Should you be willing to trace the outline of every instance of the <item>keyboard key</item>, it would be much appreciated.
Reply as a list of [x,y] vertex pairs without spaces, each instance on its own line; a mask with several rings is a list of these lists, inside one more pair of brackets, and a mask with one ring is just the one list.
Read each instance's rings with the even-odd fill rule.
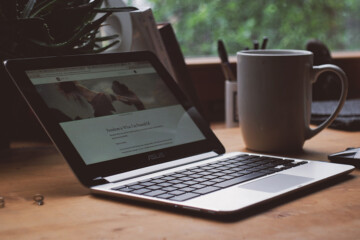
[[229,167],[225,166],[221,167],[216,168],[219,170],[226,170],[231,169]]
[[300,161],[302,162],[298,162],[297,165],[301,165],[309,163],[306,161]]
[[173,180],[176,178],[171,176],[170,176],[166,176],[161,179],[163,179],[167,181]]
[[149,189],[144,189],[146,188],[142,189],[139,189],[132,192],[132,193],[137,194],[142,194],[152,191]]
[[206,185],[200,184],[196,184],[191,186],[192,187],[198,189],[206,187]]
[[234,168],[231,168],[236,171],[240,171],[245,169],[246,167],[244,164],[243,166],[239,166]]
[[196,174],[201,175],[201,177],[208,175],[214,174],[212,173],[214,172],[206,171],[202,171],[204,172],[200,172]]
[[152,183],[147,181],[145,182],[139,182],[140,185],[145,186],[151,186],[155,184]]
[[204,182],[209,180],[205,178],[196,178],[194,179],[192,180],[194,181],[199,182],[201,182],[199,183]]
[[219,177],[226,175],[228,175],[226,173],[218,172],[216,173],[215,173],[212,175]]
[[190,187],[184,187],[186,188],[182,188],[181,191],[187,192],[191,192],[195,190],[196,190],[196,188]]
[[256,162],[252,163],[250,163],[245,166],[253,167],[261,165],[260,164]]
[[172,180],[168,182],[170,183],[177,184],[182,183],[182,181],[178,180]]
[[177,180],[186,181],[193,179],[190,177],[182,177]]
[[[210,180],[214,183],[214,184],[225,181],[227,179],[221,178],[217,178],[215,179]],[[232,176],[232,178],[233,178],[233,177]],[[203,184],[203,183],[202,182],[202,184]]]
[[214,175],[209,175],[207,176],[203,176],[203,178],[205,178],[209,180],[219,177]]
[[212,186],[213,185],[217,183],[214,181],[215,180],[217,179],[215,179],[214,180],[203,182],[201,184],[208,186]]
[[217,187],[222,188],[223,188],[238,184],[255,178],[266,175],[267,174],[261,173],[253,173],[246,175],[242,176],[229,180],[219,183],[213,186]]
[[276,169],[262,169],[264,170],[259,170],[260,173],[263,173],[269,175],[267,174],[271,174],[279,171]]
[[186,184],[190,186],[190,185],[194,185],[198,183],[199,182],[193,181],[185,181],[184,184]]
[[186,170],[181,172],[183,175],[189,176],[190,174],[190,176],[195,173],[192,171]]
[[240,162],[236,164],[238,167],[244,166],[245,165],[249,163],[246,162]]
[[163,187],[167,187],[173,185],[171,183],[163,182],[165,183],[156,184],[159,186]]
[[200,167],[205,170],[209,170],[213,168],[210,166],[203,166],[205,167]]
[[156,196],[157,198],[168,199],[172,197],[173,197],[175,196],[167,193],[163,193],[165,194],[161,194]]
[[230,180],[228,179],[232,179],[235,177],[230,175],[229,175],[225,175],[220,177],[217,179]]
[[147,187],[147,188],[151,190],[156,190],[161,189],[161,187],[156,185],[151,186]]
[[195,190],[194,193],[200,194],[204,195],[202,194],[205,194],[219,190],[221,188],[210,186],[207,187]]
[[228,164],[227,166],[231,168],[236,167],[237,166],[236,162],[234,163]]
[[217,162],[220,166],[221,167],[226,166],[228,163],[224,160],[219,160],[221,161]]
[[139,184],[134,184],[136,185],[129,185],[130,188],[135,189],[140,189],[145,187]]
[[280,169],[275,167],[277,166],[273,167],[264,169],[270,171],[273,173],[283,170],[286,170],[284,169]]
[[125,192],[130,192],[134,190],[135,189],[132,189],[126,186],[122,186],[120,187],[112,188],[112,190],[120,191]]
[[214,168],[223,166],[217,163],[213,163],[209,165],[213,167]]
[[243,176],[250,173],[244,170],[242,171],[238,171],[234,173],[228,175],[230,176],[237,177]]
[[173,177],[178,178],[184,177],[187,176],[181,173],[179,173],[177,174],[170,175]]
[[181,195],[180,195],[170,198],[170,200],[179,201],[183,201],[188,200],[195,197],[200,196],[200,194],[192,193],[186,193]]
[[236,160],[239,161],[243,161],[248,159],[252,157],[249,155],[243,155],[241,156],[236,157],[235,161]]
[[174,191],[168,192],[168,194],[171,194],[176,196],[181,195],[185,193],[184,191],[176,190]]
[[162,190],[170,192],[171,191],[177,190],[177,188],[169,186],[170,187],[166,187],[162,189]]
[[180,188],[189,187],[187,186],[189,185],[185,184],[179,183],[181,184],[176,184],[172,186],[176,188]]
[[129,187],[135,186],[133,185],[138,185],[140,183],[138,182],[134,182],[127,185]]
[[241,162],[243,163],[247,164],[245,165],[250,164],[255,162],[251,159],[249,160],[245,160]]
[[195,173],[191,175],[191,179],[198,178],[199,177],[203,177],[203,175],[196,173]]
[[154,179],[156,180],[151,180],[152,183],[162,183],[166,181],[167,180],[161,179]]
[[146,196],[152,197],[166,193],[165,191],[161,190],[154,190],[156,191],[151,191],[143,194]]

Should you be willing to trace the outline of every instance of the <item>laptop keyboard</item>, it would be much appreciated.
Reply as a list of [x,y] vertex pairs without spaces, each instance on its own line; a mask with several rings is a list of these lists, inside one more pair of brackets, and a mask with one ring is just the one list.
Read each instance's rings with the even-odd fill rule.
[[242,154],[206,164],[193,167],[172,173],[136,182],[111,189],[117,191],[176,201],[183,201],[216,191],[257,178],[281,171],[307,163],[307,161],[297,161],[286,159],[263,156]]

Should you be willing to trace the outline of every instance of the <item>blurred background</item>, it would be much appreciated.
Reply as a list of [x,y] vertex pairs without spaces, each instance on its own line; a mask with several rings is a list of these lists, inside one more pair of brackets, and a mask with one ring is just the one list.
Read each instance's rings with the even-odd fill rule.
[[317,39],[325,43],[331,51],[349,51],[360,50],[360,1],[356,0],[259,0],[252,1],[246,0],[213,0],[209,1],[203,0],[124,0],[127,5],[144,9],[148,7],[152,8],[157,22],[171,22],[185,57],[213,56],[217,54],[216,39],[223,39],[230,55],[235,55],[237,51],[241,50],[247,47],[252,47],[252,39],[261,41],[263,36],[267,36],[269,40],[268,48],[287,49],[285,48],[305,49],[306,42],[310,39]]

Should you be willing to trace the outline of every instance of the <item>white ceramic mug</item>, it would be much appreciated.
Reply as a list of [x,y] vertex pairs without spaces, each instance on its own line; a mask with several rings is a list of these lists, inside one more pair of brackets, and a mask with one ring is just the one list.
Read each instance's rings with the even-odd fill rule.
[[[296,151],[302,149],[305,140],[310,139],[330,124],[336,117],[340,111],[345,101],[348,87],[348,83],[346,75],[339,67],[329,64],[317,66],[313,66],[313,55],[310,51],[294,50],[251,50],[247,51],[242,51],[237,53],[237,70],[238,92],[239,119],[241,126],[243,138],[247,148],[257,151],[266,152],[279,152]],[[342,83],[341,96],[337,107],[331,116],[323,123],[314,129],[310,128],[310,124],[312,93],[312,84],[316,81],[320,74],[327,71],[336,73]]]

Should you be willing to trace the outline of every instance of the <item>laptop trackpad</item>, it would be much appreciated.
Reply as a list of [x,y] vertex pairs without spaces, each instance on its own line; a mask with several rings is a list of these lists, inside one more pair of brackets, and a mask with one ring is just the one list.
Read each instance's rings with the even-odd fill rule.
[[242,188],[259,191],[271,193],[275,193],[293,187],[306,183],[314,179],[310,178],[284,174],[277,174],[272,176],[271,176],[240,186],[240,188]]

